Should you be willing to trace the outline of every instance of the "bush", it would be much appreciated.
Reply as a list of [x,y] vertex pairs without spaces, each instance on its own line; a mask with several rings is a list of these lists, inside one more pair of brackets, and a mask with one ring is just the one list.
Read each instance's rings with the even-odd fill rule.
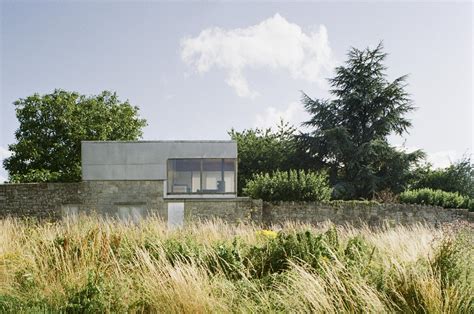
[[417,169],[414,172],[414,177],[410,185],[412,189],[428,188],[436,190],[442,190],[448,192],[457,192],[462,195],[470,198],[474,198],[474,165],[469,157],[465,157],[446,168],[442,169],[433,169],[429,166]]
[[251,247],[245,256],[244,260],[250,270],[251,277],[260,278],[277,273],[281,273],[290,269],[292,263],[297,263],[309,266],[316,271],[322,271],[323,264],[335,262],[348,268],[354,267],[358,269],[365,267],[369,262],[371,253],[373,248],[367,243],[363,237],[359,236],[352,237],[348,239],[347,243],[340,242],[338,232],[335,227],[331,227],[326,232],[317,234],[309,230],[297,232],[279,232],[276,238],[270,239],[262,246],[255,246]]
[[434,190],[427,188],[423,188],[425,189],[408,190],[400,194],[400,203],[417,204],[440,206],[446,208],[459,208],[468,207],[470,202],[468,198],[463,196],[456,192],[447,192],[440,190]]
[[237,238],[232,241],[232,246],[225,243],[218,243],[212,250],[210,256],[207,256],[207,261],[206,265],[209,270],[212,274],[216,274],[222,272],[229,279],[240,279],[244,277],[244,268],[243,259]]
[[332,189],[329,185],[328,176],[325,172],[315,172],[299,170],[292,170],[288,171],[276,171],[271,174],[257,174],[249,181],[244,189],[244,194],[256,199],[261,199],[265,201],[326,201],[330,199]]

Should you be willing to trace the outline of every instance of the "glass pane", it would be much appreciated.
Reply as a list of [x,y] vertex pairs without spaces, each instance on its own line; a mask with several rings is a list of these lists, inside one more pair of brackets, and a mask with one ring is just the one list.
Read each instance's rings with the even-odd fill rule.
[[235,193],[236,189],[235,183],[236,175],[236,159],[170,159],[168,162],[168,193],[176,193],[180,194],[193,193],[207,194],[220,193]]
[[203,187],[201,192],[205,194],[208,193],[224,193],[223,174],[223,159],[203,159],[203,164],[202,183]]
[[224,163],[223,167],[224,171],[224,184],[225,188],[224,189],[225,193],[233,193],[236,191],[235,184],[235,170],[236,160],[234,159],[224,159]]
[[194,193],[199,192],[200,188],[200,181],[201,161],[198,159],[177,159],[173,160],[168,160],[168,193]]

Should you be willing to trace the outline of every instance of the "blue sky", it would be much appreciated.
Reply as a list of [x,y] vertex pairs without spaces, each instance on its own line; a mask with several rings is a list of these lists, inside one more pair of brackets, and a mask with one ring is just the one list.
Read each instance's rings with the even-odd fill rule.
[[[409,135],[389,139],[395,145],[404,145],[409,149],[420,148],[428,152],[431,162],[443,167],[473,149],[473,83],[472,79],[473,5],[469,2],[445,3],[410,2],[394,3],[331,3],[313,2],[309,3],[161,2],[15,2],[3,1],[1,5],[0,160],[8,156],[7,145],[14,142],[14,131],[18,127],[12,102],[36,92],[49,93],[57,87],[86,94],[96,94],[103,90],[111,90],[140,108],[141,115],[148,120],[143,139],[228,139],[227,131],[233,127],[239,130],[259,126],[264,127],[274,125],[281,116],[296,125],[308,118],[300,105],[300,90],[315,98],[328,96],[326,78],[331,76],[334,66],[344,61],[347,50],[352,46],[359,48],[374,46],[382,39],[389,55],[387,60],[389,79],[409,73],[408,88],[418,110],[409,116],[414,124]],[[2,168],[0,178],[8,176]]]

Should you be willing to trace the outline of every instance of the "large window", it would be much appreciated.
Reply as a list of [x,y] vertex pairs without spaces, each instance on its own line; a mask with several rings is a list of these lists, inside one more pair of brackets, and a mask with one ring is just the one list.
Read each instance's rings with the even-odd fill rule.
[[168,159],[168,194],[224,194],[226,193],[235,194],[236,176],[235,177],[236,159]]

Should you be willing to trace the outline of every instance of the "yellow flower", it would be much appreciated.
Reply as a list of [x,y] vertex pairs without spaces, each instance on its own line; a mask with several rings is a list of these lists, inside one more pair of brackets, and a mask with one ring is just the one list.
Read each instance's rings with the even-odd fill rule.
[[259,230],[258,232],[257,230],[257,235],[264,236],[262,237],[273,239],[277,237],[277,232],[276,232],[272,230]]

